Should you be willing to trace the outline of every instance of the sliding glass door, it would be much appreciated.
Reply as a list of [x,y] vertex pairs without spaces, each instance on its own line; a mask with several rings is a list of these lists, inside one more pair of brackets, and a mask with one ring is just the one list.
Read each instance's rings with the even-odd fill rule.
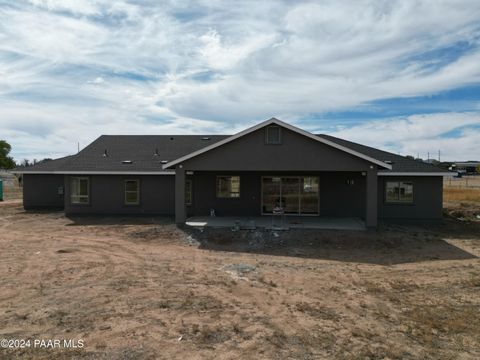
[[318,215],[319,211],[319,178],[312,176],[300,176],[270,177],[262,177],[262,214],[271,214],[275,207],[283,207],[285,214],[306,215]]
[[300,205],[299,198],[299,178],[293,177],[286,177],[281,179],[281,192],[282,206],[284,209],[285,214],[299,214]]
[[280,196],[281,192],[281,177],[267,177],[262,179],[262,213],[272,213],[274,208],[283,206]]

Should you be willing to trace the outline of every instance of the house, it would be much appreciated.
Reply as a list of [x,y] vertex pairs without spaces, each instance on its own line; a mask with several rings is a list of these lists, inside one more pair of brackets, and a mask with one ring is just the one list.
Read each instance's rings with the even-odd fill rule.
[[77,154],[22,169],[18,168],[15,172],[23,174],[24,209],[43,208],[62,208],[67,214],[151,214],[174,215],[177,223],[184,223],[189,216],[209,216],[212,212],[217,216],[258,216],[269,215],[280,208],[285,214],[308,217],[352,217],[362,219],[367,227],[377,227],[377,220],[440,220],[442,215],[442,177],[451,174],[432,165],[373,148],[326,135],[315,135],[274,118],[230,136],[218,135],[147,135],[101,136]]

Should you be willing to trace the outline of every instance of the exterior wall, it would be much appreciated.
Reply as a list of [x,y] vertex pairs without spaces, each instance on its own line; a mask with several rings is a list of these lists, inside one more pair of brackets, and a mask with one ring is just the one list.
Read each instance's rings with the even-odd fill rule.
[[[363,218],[365,214],[365,177],[359,172],[339,172],[335,173],[323,172],[280,172],[224,172],[195,172],[193,176],[193,203],[191,207],[187,207],[187,215],[208,216],[211,208],[215,209],[217,216],[261,216],[261,176],[300,176],[304,175],[319,176],[320,180],[320,216],[345,217],[358,217]],[[216,175],[240,175],[240,198],[216,198]],[[353,185],[348,185],[346,180],[353,180]]]
[[[244,172],[232,172],[225,171],[221,172],[196,172],[193,177],[193,204],[189,213],[193,215],[209,215],[212,208],[215,209],[217,216],[259,216],[261,211],[261,177],[260,173]],[[216,175],[240,175],[240,198],[216,198]]]
[[30,209],[51,208],[55,208],[62,209],[64,206],[64,195],[58,193],[58,190],[64,186],[64,175],[36,174],[23,174],[23,203],[26,210]]
[[[365,176],[358,172],[347,172],[343,173],[322,173],[320,176],[320,213],[322,216],[343,217],[357,217],[364,218],[366,205],[366,181]],[[354,180],[353,185],[348,185],[347,180]]]
[[223,171],[316,171],[365,171],[370,168],[370,163],[364,160],[284,128],[282,128],[282,144],[272,145],[265,144],[265,127],[217,148],[185,161],[182,165],[184,170]]
[[[90,203],[83,205],[71,204],[70,197],[70,190],[71,176],[65,176],[65,214],[147,214],[174,215],[175,211],[175,176],[169,175],[147,175],[143,176],[133,175],[129,176],[125,175],[90,175]],[[124,180],[137,179],[140,181],[140,201],[139,205],[124,205]]]
[[[378,215],[380,219],[389,220],[441,220],[442,216],[443,198],[443,178],[439,176],[407,177],[380,176],[378,179]],[[408,181],[413,183],[413,204],[389,204],[385,203],[385,181]]]

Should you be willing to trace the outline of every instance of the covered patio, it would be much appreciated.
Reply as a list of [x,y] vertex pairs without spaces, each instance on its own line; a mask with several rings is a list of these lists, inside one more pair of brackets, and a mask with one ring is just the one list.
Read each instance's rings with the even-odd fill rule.
[[186,225],[201,228],[207,227],[218,228],[230,228],[238,230],[252,230],[258,228],[262,228],[276,230],[303,229],[320,229],[343,230],[366,230],[365,223],[360,218],[350,217],[330,217],[280,216],[224,216],[194,216],[186,219]]

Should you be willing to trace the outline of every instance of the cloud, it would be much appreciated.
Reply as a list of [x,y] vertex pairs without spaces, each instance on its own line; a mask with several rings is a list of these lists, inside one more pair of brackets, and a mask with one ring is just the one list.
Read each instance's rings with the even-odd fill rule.
[[96,84],[101,84],[105,82],[105,79],[104,78],[99,76],[100,77],[96,77],[94,80],[90,81],[89,82],[89,83]]
[[243,41],[243,43],[229,46],[223,46],[221,42],[221,37],[216,30],[209,30],[205,35],[200,36],[200,40],[203,44],[199,52],[205,58],[207,66],[211,69],[225,70],[233,67],[256,51],[260,50],[273,42],[275,38],[273,35],[257,34],[251,38]]
[[[0,5],[0,77],[1,137],[8,136],[14,147],[14,156],[31,158],[48,153],[55,142],[55,153],[68,152],[78,139],[89,141],[101,133],[220,132],[231,132],[272,116],[291,121],[300,126],[312,124],[307,119],[316,119],[315,129],[332,125],[323,114],[358,108],[382,99],[429,96],[480,82],[480,3],[475,0],[424,0],[294,1],[231,1],[209,0],[182,2],[144,0],[140,2],[96,0],[32,0]],[[404,128],[436,128],[428,116],[398,120]],[[410,150],[412,138],[399,138],[386,130],[384,135],[397,151]],[[421,139],[424,144],[431,140],[450,149],[452,140],[432,132]],[[464,126],[462,114],[458,119],[437,117],[438,128]],[[458,130],[454,135],[460,138],[464,135]]]
[[480,155],[478,148],[480,141],[480,112],[470,112],[468,113],[444,113],[416,115],[371,121],[347,128],[338,128],[330,133],[335,136],[400,154],[418,156],[426,159],[429,153],[432,158],[437,158],[439,149],[444,160],[454,160],[477,159]]
[[42,8],[47,9],[51,11],[65,11],[70,12],[74,14],[89,15],[94,15],[99,13],[100,11],[95,1],[81,0],[30,0],[29,2],[33,5]]

